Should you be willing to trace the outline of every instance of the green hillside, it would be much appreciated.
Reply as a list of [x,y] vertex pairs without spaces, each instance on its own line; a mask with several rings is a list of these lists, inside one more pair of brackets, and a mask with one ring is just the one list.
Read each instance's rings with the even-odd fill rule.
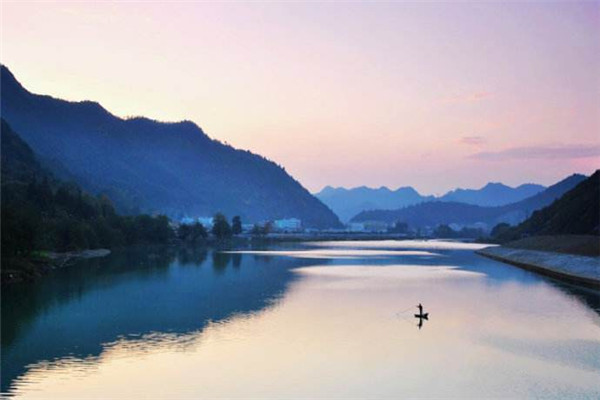
[[32,262],[44,251],[65,251],[100,248],[110,248],[140,243],[167,243],[173,234],[167,218],[163,216],[152,217],[148,215],[122,216],[117,214],[110,200],[105,196],[92,196],[85,192],[76,184],[63,182],[53,177],[51,173],[43,169],[33,151],[3,119],[1,125],[1,244],[3,281],[7,274],[11,276],[22,272],[33,273],[36,267]]
[[529,218],[517,226],[506,230],[496,237],[501,241],[514,240],[530,236],[553,235],[599,235],[600,225],[600,169],[580,183],[550,205],[533,213]]

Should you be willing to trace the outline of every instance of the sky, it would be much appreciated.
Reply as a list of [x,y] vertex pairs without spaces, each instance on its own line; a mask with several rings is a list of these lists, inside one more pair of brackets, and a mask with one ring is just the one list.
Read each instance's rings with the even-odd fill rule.
[[30,91],[71,100],[95,100],[119,117],[143,116],[166,121],[193,120],[211,137],[260,154],[280,164],[312,192],[326,186],[413,186],[423,194],[439,194],[456,187],[477,188],[492,180],[514,185],[530,182],[551,184],[575,172],[590,174],[600,166],[600,2],[417,2],[130,2],[13,2],[1,1],[1,60]]

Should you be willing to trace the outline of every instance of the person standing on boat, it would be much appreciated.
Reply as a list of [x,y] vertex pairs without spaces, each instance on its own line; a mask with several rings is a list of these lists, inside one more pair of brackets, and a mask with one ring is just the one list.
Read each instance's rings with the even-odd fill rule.
[[420,302],[418,306],[419,310],[419,315],[422,315],[423,313],[423,308]]

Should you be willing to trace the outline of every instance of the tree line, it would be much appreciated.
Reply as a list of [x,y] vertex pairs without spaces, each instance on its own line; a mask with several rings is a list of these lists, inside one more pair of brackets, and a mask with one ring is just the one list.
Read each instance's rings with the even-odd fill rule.
[[[210,233],[218,240],[223,240],[228,239],[235,235],[242,233],[242,224],[240,216],[234,216],[230,224],[225,215],[221,213],[217,213],[213,218],[213,224]],[[196,222],[192,224],[181,224],[177,230],[177,238],[186,243],[195,243],[207,239],[209,235],[209,231],[200,222]]]
[[206,240],[211,233],[218,240],[228,239],[242,232],[242,224],[240,216],[234,216],[230,223],[222,213],[218,213],[214,216],[212,228],[208,231],[201,223],[182,224],[175,230],[168,217],[163,215],[152,216],[145,214],[130,216],[118,215],[110,199],[105,195],[93,196],[81,190],[77,185],[69,183],[57,183],[46,177],[39,179],[32,177],[27,183],[17,182],[2,185],[1,226],[2,257],[26,256],[35,250],[44,250],[61,252],[86,249],[112,248],[140,244],[165,244],[179,240],[185,243],[196,243]]
[[15,182],[2,186],[1,216],[2,220],[2,257],[25,256],[35,250],[49,250],[61,252],[84,249],[109,248],[138,244],[166,243],[173,238],[173,231],[169,225],[169,219],[165,216],[138,215],[134,216],[122,216],[117,214],[111,201],[106,195],[92,196],[82,191],[77,185],[53,182],[47,177],[40,179],[33,177],[27,183]]

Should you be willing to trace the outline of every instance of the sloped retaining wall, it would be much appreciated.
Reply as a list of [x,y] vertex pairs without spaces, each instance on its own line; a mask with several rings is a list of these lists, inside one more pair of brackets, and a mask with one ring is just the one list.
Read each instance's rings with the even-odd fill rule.
[[518,249],[501,246],[492,246],[476,251],[476,253],[492,259],[510,264],[545,275],[572,283],[589,287],[600,290],[600,257],[592,257],[557,253],[541,251]]

